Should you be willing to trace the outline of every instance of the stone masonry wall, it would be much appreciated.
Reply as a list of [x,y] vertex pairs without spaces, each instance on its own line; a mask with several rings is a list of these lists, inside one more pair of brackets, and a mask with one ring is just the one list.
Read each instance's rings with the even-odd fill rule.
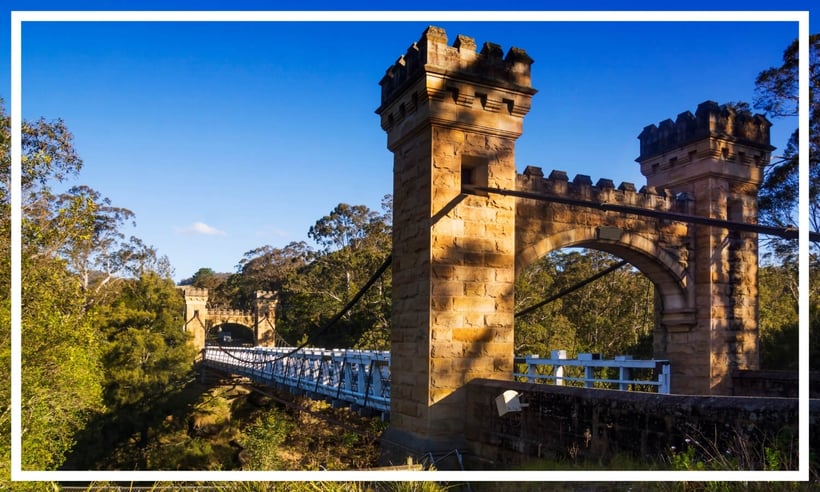
[[657,286],[655,357],[671,360],[673,392],[691,394],[732,394],[732,371],[757,368],[757,235],[628,213],[609,212],[578,204],[563,204],[483,192],[480,187],[533,192],[587,201],[614,203],[663,212],[674,212],[742,222],[756,222],[756,193],[762,170],[771,153],[767,120],[709,102],[700,105],[695,115],[685,113],[642,131],[639,162],[648,184],[639,191],[627,182],[615,188],[614,182],[580,175],[570,182],[565,173],[554,172],[547,178],[534,166],[517,176],[514,147],[536,90],[531,87],[530,66],[533,61],[522,49],[510,48],[506,55],[497,44],[485,43],[479,52],[473,39],[459,34],[450,46],[445,30],[432,26],[384,73],[379,115],[394,162],[393,311],[391,337],[392,368],[391,423],[385,442],[402,443],[409,455],[461,447],[465,434],[466,383],[476,378],[511,379],[513,355],[513,289],[515,272],[555,249],[571,246],[591,247],[615,254],[641,270]]
[[[793,469],[797,468],[798,399],[784,398],[707,397],[599,390],[538,384],[475,380],[467,385],[467,421],[471,423],[465,431],[471,456],[480,456],[483,461],[472,465],[477,468],[508,468],[540,458],[555,460],[605,462],[618,455],[627,455],[638,460],[657,460],[675,450],[682,451],[688,446],[724,453],[740,441],[750,449],[749,456],[761,453],[765,447],[774,448],[776,437],[785,443],[794,438],[794,454],[790,459]],[[507,390],[516,390],[520,395],[520,402],[529,405],[520,411],[499,416],[494,398]],[[812,400],[812,422],[816,420],[820,407],[817,400]],[[813,422],[811,436],[816,441],[819,427]]]
[[207,288],[198,288],[190,286],[179,286],[179,291],[185,299],[185,309],[184,313],[185,321],[184,331],[191,333],[193,338],[192,342],[195,347],[200,350],[205,347],[207,331],[212,328],[225,324],[239,324],[252,330],[255,345],[272,346],[276,345],[275,322],[275,312],[278,301],[276,292],[256,291],[254,312],[234,309],[212,309],[208,307],[209,292]]
[[[539,259],[549,252],[562,247],[586,245],[609,251],[625,259],[648,275],[664,294],[664,306],[667,314],[684,311],[691,304],[684,294],[686,272],[690,250],[689,224],[633,214],[612,213],[585,206],[525,199],[519,199],[516,208],[516,267],[520,269]],[[678,197],[669,190],[645,186],[638,191],[633,183],[622,183],[616,188],[612,180],[600,178],[594,186],[589,176],[577,175],[570,181],[565,172],[555,170],[545,179],[540,168],[529,166],[516,180],[516,190],[566,199],[626,206],[657,212],[689,213],[690,202],[685,198]]]
[[208,310],[207,306],[208,296],[208,290],[203,288],[197,288],[189,286],[177,287],[185,300],[184,316],[185,322],[183,330],[191,334],[193,339],[192,344],[199,350],[205,347],[206,324],[208,317]]

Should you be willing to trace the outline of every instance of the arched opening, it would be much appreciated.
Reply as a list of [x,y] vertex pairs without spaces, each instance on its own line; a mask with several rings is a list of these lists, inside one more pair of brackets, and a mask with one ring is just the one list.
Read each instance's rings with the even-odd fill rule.
[[[622,259],[629,263],[616,275],[612,274],[601,280],[603,286],[610,285],[598,297],[588,298],[589,306],[584,306],[583,295],[589,296],[596,289],[588,286],[585,294],[577,295],[569,301],[579,304],[570,306],[576,318],[588,320],[591,326],[583,326],[583,339],[573,340],[573,347],[556,347],[554,341],[566,342],[573,324],[557,315],[549,320],[550,311],[541,312],[541,327],[532,320],[515,320],[516,355],[522,355],[527,349],[522,330],[528,330],[551,342],[547,348],[543,342],[537,349],[549,355],[549,350],[587,351],[593,350],[606,356],[631,355],[637,358],[667,359],[667,333],[669,328],[694,324],[694,314],[691,308],[691,289],[686,288],[691,282],[686,269],[687,253],[685,246],[678,251],[670,251],[641,235],[620,230],[604,234],[601,227],[579,227],[544,236],[531,244],[519,245],[516,260],[516,309],[524,307],[524,297],[527,292],[526,284],[534,277],[549,275],[548,271],[534,272],[530,269],[553,269],[556,276],[563,263],[574,262],[580,273],[585,269],[589,277]],[[630,325],[615,327],[612,319],[594,319],[592,307],[608,298],[620,300],[621,316],[626,316]],[[607,345],[600,331],[622,331],[622,338]],[[578,251],[568,255],[563,248],[585,248],[588,252],[585,256]],[[567,285],[572,283],[570,278],[558,281]],[[632,317],[622,313],[627,310],[632,310]]]
[[[563,248],[549,253],[518,273],[515,286],[515,340],[514,351],[516,356],[535,354],[547,356],[554,350],[565,350],[567,354],[596,353],[610,359],[620,355],[630,355],[637,359],[649,359],[654,356],[653,339],[655,320],[655,288],[651,281],[638,269],[626,264],[587,284],[581,285],[597,273],[619,266],[621,258],[601,250],[581,248]],[[529,312],[528,307],[541,304],[543,299],[551,301]]]
[[226,322],[214,325],[207,330],[206,344],[215,344],[235,346],[250,346],[254,345],[254,334],[252,329],[244,325],[231,322]]

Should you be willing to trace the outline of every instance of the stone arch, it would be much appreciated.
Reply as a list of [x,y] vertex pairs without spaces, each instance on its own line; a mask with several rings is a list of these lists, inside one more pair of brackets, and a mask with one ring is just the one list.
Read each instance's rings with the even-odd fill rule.
[[679,311],[687,308],[690,303],[687,292],[688,276],[686,269],[679,260],[662,248],[655,242],[639,234],[623,232],[619,240],[599,239],[598,227],[585,226],[571,229],[543,237],[534,243],[522,245],[516,253],[516,262],[515,267],[516,275],[525,268],[552,251],[568,247],[586,247],[607,252],[626,260],[650,279],[659,291],[662,304],[664,310]]

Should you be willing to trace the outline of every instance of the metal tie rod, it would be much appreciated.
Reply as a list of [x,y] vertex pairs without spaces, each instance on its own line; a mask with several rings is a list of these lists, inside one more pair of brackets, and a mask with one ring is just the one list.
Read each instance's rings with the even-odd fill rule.
[[[605,211],[613,211],[656,218],[703,225],[721,227],[728,229],[778,236],[787,239],[799,239],[799,230],[795,228],[786,228],[730,221],[726,220],[709,218],[671,212],[665,212],[629,206],[575,199],[524,191],[511,190],[473,185],[464,184],[461,191],[468,194],[485,193],[490,193],[549,202],[599,209]],[[820,232],[809,231],[809,241],[814,242],[820,242]]]

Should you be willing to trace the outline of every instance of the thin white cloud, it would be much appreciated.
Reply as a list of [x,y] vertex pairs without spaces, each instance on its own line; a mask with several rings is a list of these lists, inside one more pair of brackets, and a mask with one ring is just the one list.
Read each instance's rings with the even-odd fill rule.
[[176,228],[176,232],[181,234],[192,235],[196,234],[201,235],[221,236],[225,236],[226,232],[213,227],[203,222],[195,222],[188,226],[180,228]]
[[256,237],[267,237],[286,238],[291,235],[285,230],[276,227],[271,225],[266,225],[256,231]]

